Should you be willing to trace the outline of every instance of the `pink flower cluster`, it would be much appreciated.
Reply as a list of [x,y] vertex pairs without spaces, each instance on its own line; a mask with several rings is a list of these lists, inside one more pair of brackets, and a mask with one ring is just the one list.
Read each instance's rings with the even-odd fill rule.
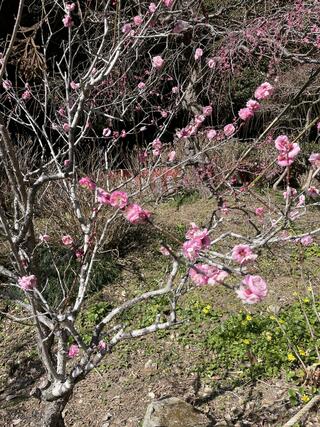
[[189,271],[189,275],[191,279],[198,286],[210,284],[209,285],[221,284],[225,280],[228,275],[228,273],[224,271],[219,269],[215,265],[201,264],[195,264]]
[[87,176],[85,177],[84,177],[79,180],[79,184],[80,186],[89,190],[94,191],[96,189],[96,185],[92,179]]
[[[141,224],[147,222],[151,215],[149,211],[144,209],[137,204],[128,204],[128,196],[126,192],[116,190],[110,194],[102,188],[98,187],[97,189],[96,185],[90,177],[84,177],[79,180],[79,185],[92,191],[96,191],[96,196],[97,202],[103,205],[107,205],[117,209],[121,209],[125,218],[133,224]],[[73,240],[71,236],[67,235],[62,237],[62,243],[66,246],[73,246]]]
[[71,358],[77,357],[79,353],[79,348],[76,344],[72,344],[69,349],[68,353],[68,357]]
[[310,159],[308,159],[312,166],[316,168],[319,168],[320,166],[320,153],[312,153],[309,158]]
[[153,57],[152,60],[152,64],[153,68],[158,69],[158,70],[162,68],[164,64],[164,61],[162,57],[158,55],[158,56]]
[[273,86],[269,83],[268,82],[264,82],[257,88],[254,95],[256,99],[261,100],[269,98],[273,93],[274,89]]
[[207,106],[204,106],[202,110],[202,114],[200,114],[196,115],[194,119],[191,121],[189,125],[177,132],[178,139],[179,138],[183,138],[185,139],[196,134],[198,130],[207,117],[211,116],[213,109],[211,105]]
[[300,152],[300,148],[298,144],[296,143],[291,143],[286,135],[281,135],[276,138],[275,142],[275,146],[276,148],[279,152],[277,160],[278,165],[282,166],[283,167],[290,166],[294,161],[296,157],[299,153]]
[[203,55],[203,50],[201,48],[197,48],[195,52],[195,55],[194,56],[196,61],[198,61]]
[[124,216],[127,220],[133,224],[140,224],[144,223],[148,220],[151,215],[150,211],[145,210],[137,204],[132,204],[128,206],[124,212]]
[[[243,121],[247,121],[253,117],[255,112],[259,110],[261,107],[258,101],[251,99],[246,102],[246,107],[239,110],[238,115]],[[255,92],[255,98],[259,100],[261,99],[265,99],[272,95],[273,91],[273,87],[267,82],[265,82],[258,87]]]
[[257,303],[263,300],[266,296],[268,291],[266,282],[258,275],[246,275],[240,287],[236,292],[239,297],[244,303],[251,304]]
[[313,239],[312,236],[308,235],[303,237],[300,239],[301,244],[304,246],[309,246],[313,243]]
[[232,251],[232,259],[236,262],[241,265],[244,265],[255,261],[257,257],[257,255],[253,253],[251,248],[248,245],[240,244],[234,247]]
[[29,291],[34,289],[36,287],[37,283],[37,279],[35,275],[31,275],[27,276],[22,276],[22,277],[18,279],[19,286],[25,291]]
[[208,230],[206,229],[201,230],[195,223],[191,223],[191,226],[186,234],[186,241],[183,245],[183,255],[191,261],[193,261],[198,258],[201,250],[207,249],[210,247],[211,243],[208,233]]
[[159,138],[157,138],[152,142],[153,154],[156,157],[160,156],[162,148],[162,144]]
[[63,236],[62,236],[61,240],[63,245],[66,246],[72,246],[74,242],[72,237],[69,235],[65,235]]
[[67,3],[65,6],[66,11],[66,15],[64,17],[62,21],[64,25],[64,27],[69,28],[71,28],[72,27],[74,23],[71,16],[71,12],[75,11],[76,5],[75,3]]

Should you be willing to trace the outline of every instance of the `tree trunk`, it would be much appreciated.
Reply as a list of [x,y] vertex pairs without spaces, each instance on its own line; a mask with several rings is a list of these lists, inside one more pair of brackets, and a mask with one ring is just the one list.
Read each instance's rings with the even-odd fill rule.
[[70,394],[60,399],[50,402],[46,402],[46,405],[43,418],[43,422],[42,427],[65,427],[64,419],[63,418],[62,413],[65,407],[68,402],[71,395]]

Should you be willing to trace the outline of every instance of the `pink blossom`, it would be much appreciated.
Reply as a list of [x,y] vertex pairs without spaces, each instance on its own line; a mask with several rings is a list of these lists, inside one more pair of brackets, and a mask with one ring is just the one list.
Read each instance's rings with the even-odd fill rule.
[[145,87],[145,83],[143,82],[139,82],[137,86],[139,88],[137,89],[143,90]]
[[159,150],[159,152],[162,148],[162,144],[159,138],[156,138],[152,143],[152,148],[155,150]]
[[122,32],[125,34],[127,34],[131,32],[132,28],[130,23],[125,23],[122,27]]
[[50,240],[50,236],[47,234],[40,234],[39,237],[39,241],[42,242],[48,242]]
[[283,194],[284,199],[291,198],[295,197],[297,195],[297,191],[296,189],[291,187],[287,187],[287,189]]
[[256,99],[260,100],[261,99],[266,99],[272,95],[274,89],[272,85],[267,82],[263,83],[256,89],[256,90],[254,95]]
[[143,22],[143,18],[140,16],[135,16],[133,19],[134,23],[136,26],[140,26]]
[[22,93],[21,98],[25,101],[26,101],[30,99],[31,97],[31,92],[30,90],[26,90]]
[[152,66],[157,69],[161,69],[164,63],[164,61],[161,56],[156,56],[152,58]]
[[79,89],[80,87],[80,83],[77,83],[73,81],[70,82],[70,87],[74,90]]
[[179,90],[178,86],[174,86],[173,88],[172,86],[172,92],[173,94],[177,94],[179,91]]
[[208,249],[209,248],[211,244],[211,240],[210,240],[208,231],[205,227],[205,229],[201,229],[194,223],[190,223],[191,227],[189,229],[186,234],[186,238],[189,242],[189,244],[188,245],[186,241],[183,248],[187,250],[194,247],[197,251],[198,250]]
[[284,135],[281,135],[277,137],[275,141],[275,146],[277,150],[284,152],[289,152],[292,148],[292,144],[289,140],[288,136]]
[[65,117],[66,113],[65,109],[62,107],[61,106],[57,112],[58,112],[58,113],[61,117]]
[[168,160],[169,162],[173,162],[176,158],[176,151],[172,150],[174,151],[171,151],[168,155]]
[[79,353],[79,348],[76,344],[72,344],[69,349],[68,353],[68,357],[71,358],[77,357]]
[[296,146],[292,151],[288,152],[280,152],[280,153],[277,158],[277,162],[279,166],[285,167],[289,166],[294,162],[295,158],[300,151],[300,146],[299,148],[298,144],[292,144]]
[[5,90],[10,90],[13,86],[11,81],[7,79],[8,80],[3,80],[2,85]]
[[97,199],[98,203],[105,205],[109,205],[110,203],[110,194],[103,189],[101,188],[97,188]]
[[202,124],[205,120],[205,115],[201,114],[203,115],[196,115],[195,118],[195,122],[196,126],[198,126]]
[[224,271],[219,269],[215,266],[206,264],[195,264],[195,266],[189,270],[189,275],[191,279],[195,284],[199,286],[204,285],[214,285],[218,283],[222,283],[228,275],[228,273]]
[[[119,137],[120,133],[117,131],[113,131],[113,138],[116,139]],[[111,135],[111,130],[110,133]]]
[[63,244],[63,245],[68,246],[72,246],[73,244],[73,238],[69,235],[66,235],[62,236],[61,240]]
[[170,8],[173,2],[173,0],[163,0],[164,5],[168,8]]
[[320,130],[320,121],[319,121],[316,126],[318,131]]
[[208,130],[206,135],[209,140],[211,140],[215,138],[217,134],[216,130],[212,129],[211,129],[209,130]]
[[200,239],[201,247],[201,249],[206,249],[210,247],[211,242],[209,236],[208,230],[206,228],[204,229],[200,229],[195,223],[191,223],[189,228],[185,236],[188,240]]
[[164,119],[165,118],[168,116],[168,112],[166,111],[161,111],[161,115]]
[[201,48],[197,48],[195,52],[195,53],[194,57],[196,61],[200,59],[203,55],[203,50]]
[[244,265],[250,262],[252,262],[256,260],[257,256],[256,254],[253,254],[252,250],[248,245],[240,244],[234,247],[232,251],[232,259],[236,262],[242,265]]
[[211,116],[211,115],[213,111],[213,110],[212,106],[208,105],[210,106],[206,106],[202,108],[203,114],[203,115],[207,117],[210,116]]
[[200,239],[191,239],[193,240],[188,240],[184,242],[182,250],[183,250],[183,255],[191,261],[193,261],[198,258],[199,255],[202,248],[202,244]]
[[68,14],[66,14],[63,19],[62,21],[64,26],[64,27],[69,28],[71,28],[73,25],[74,24],[72,19],[70,15]]
[[299,207],[303,207],[305,204],[305,197],[303,194],[299,196],[299,200],[296,206],[297,208]]
[[224,128],[223,130],[225,135],[226,136],[228,137],[234,134],[236,129],[235,128],[233,124],[227,124]]
[[316,187],[312,186],[310,186],[307,190],[307,195],[314,198],[318,196],[319,196],[320,192]]
[[123,130],[125,129],[121,130],[120,137],[124,139],[125,137],[126,139],[127,134],[125,130]]
[[66,161],[65,159],[63,163],[65,167],[68,167],[71,163],[72,162],[68,159],[66,159]]
[[84,254],[84,251],[82,249],[78,249],[75,251],[75,255],[77,259],[79,259],[83,258]]
[[212,69],[215,67],[215,60],[213,58],[209,58],[211,59],[208,59],[208,66],[211,70]]
[[104,351],[106,349],[107,345],[105,342],[106,341],[100,340],[98,344],[98,347],[99,351]]
[[30,275],[28,276],[22,276],[22,277],[18,279],[18,283],[22,290],[29,291],[35,288],[37,284],[37,279],[35,275]]
[[281,166],[288,166],[292,164],[295,158],[299,153],[300,152],[300,148],[298,144],[296,143],[291,143],[286,135],[281,135],[276,138],[275,142],[275,146],[279,153],[277,160],[277,163]]
[[103,137],[109,137],[111,135],[111,131],[110,128],[104,128],[102,132]]
[[96,185],[92,179],[90,177],[86,176],[87,177],[84,177],[79,180],[79,184],[80,186],[89,190],[95,190],[96,186]]
[[161,155],[161,151],[158,149],[154,149],[152,152],[154,157],[159,157]]
[[312,165],[313,166],[317,168],[319,168],[320,166],[320,153],[312,153],[309,158],[308,161],[309,159],[309,161]]
[[304,246],[309,246],[313,243],[313,239],[312,236],[308,235],[300,239],[301,244]]
[[253,110],[252,110],[249,108],[243,108],[239,110],[238,114],[241,119],[245,121],[249,120],[250,119],[254,116]]
[[75,10],[76,4],[74,3],[69,3],[65,5],[65,8],[67,12],[70,12]]
[[251,100],[248,100],[246,104],[247,108],[248,108],[254,112],[259,110],[261,107],[258,101],[250,99]]
[[236,291],[240,299],[245,303],[252,304],[257,303],[263,300],[266,296],[268,291],[266,282],[259,276],[250,275],[246,275],[239,290]]
[[157,8],[156,4],[154,3],[150,3],[148,8],[150,12],[151,13],[155,13]]
[[63,129],[65,132],[69,132],[71,128],[69,124],[68,123],[64,123],[63,125]]
[[128,202],[128,198],[127,193],[120,191],[115,191],[111,193],[110,198],[110,205],[116,208],[122,209],[126,206]]
[[143,208],[136,204],[130,204],[126,209],[124,213],[125,218],[130,222],[133,224],[140,224],[145,223],[147,219],[152,215],[149,211],[143,209]]
[[259,207],[255,209],[255,214],[259,217],[263,217],[264,215],[264,209],[263,207]]

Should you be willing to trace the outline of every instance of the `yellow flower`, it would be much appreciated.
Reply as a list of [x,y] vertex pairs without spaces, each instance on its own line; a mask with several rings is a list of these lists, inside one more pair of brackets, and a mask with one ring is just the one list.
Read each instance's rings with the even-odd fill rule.
[[280,319],[279,318],[279,323],[282,324],[286,323],[285,322],[284,320]]
[[243,343],[247,345],[248,345],[252,342],[248,339],[243,339]]
[[310,299],[309,298],[305,298],[304,297],[303,302],[306,303],[310,302]]
[[252,316],[248,314],[247,313],[246,319],[247,321],[251,321],[252,320]]
[[212,307],[210,306],[212,305],[206,305],[202,310],[202,311],[204,314],[208,314],[210,312]]
[[291,353],[290,352],[287,356],[288,361],[292,362],[296,360],[296,357]]
[[310,292],[314,291],[312,290],[314,289],[310,286],[306,289]]
[[293,296],[298,296],[298,292],[294,291],[293,294]]
[[298,348],[298,351],[300,355],[305,356],[306,354],[306,353],[302,348]]
[[306,402],[310,401],[310,397],[306,395],[302,395],[301,397],[301,401],[305,403],[308,403]]
[[270,317],[271,320],[276,320],[276,317],[272,315]]
[[266,339],[267,341],[271,341],[272,339],[272,334],[270,332],[266,332],[265,336],[266,334]]

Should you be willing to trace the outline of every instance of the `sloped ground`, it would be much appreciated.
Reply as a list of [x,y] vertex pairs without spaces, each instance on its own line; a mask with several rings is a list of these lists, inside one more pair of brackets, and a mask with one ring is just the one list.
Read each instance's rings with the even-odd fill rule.
[[[292,401],[292,389],[306,383],[305,379],[297,383],[288,380],[284,372],[280,372],[275,378],[261,375],[254,377],[248,376],[248,364],[258,363],[251,361],[249,351],[244,354],[244,362],[235,369],[215,369],[217,356],[207,340],[218,330],[220,321],[228,318],[230,314],[254,317],[271,310],[276,312],[282,307],[288,307],[297,299],[296,292],[306,295],[306,286],[300,272],[301,254],[295,245],[286,248],[278,247],[261,255],[259,262],[270,289],[269,295],[264,304],[246,308],[236,299],[233,291],[225,288],[206,287],[193,291],[183,298],[181,315],[188,320],[182,327],[119,346],[88,378],[77,386],[73,397],[66,410],[66,423],[72,427],[89,426],[140,426],[147,406],[151,400],[170,396],[182,397],[192,403],[211,418],[213,426],[280,426],[303,406],[302,400]],[[0,426],[40,426],[41,406],[36,400],[28,398],[29,393],[41,376],[43,371],[37,360],[32,333],[27,326],[14,325],[3,318],[0,324],[1,349],[0,354]],[[139,244],[132,245],[128,254],[117,262],[121,267],[121,279],[95,296],[88,307],[90,313],[94,312],[96,304],[102,301],[119,301],[133,294],[137,289],[144,290],[156,285],[162,279],[167,267],[167,259],[159,255],[159,238],[150,235]],[[182,237],[186,227],[192,221],[205,226],[215,206],[212,201],[195,197],[183,202],[181,206],[176,201],[166,203],[154,209],[159,223]],[[131,312],[132,322],[152,322],[157,311],[166,305],[162,302]],[[320,267],[320,254],[316,244],[304,261],[304,274],[318,275]],[[301,425],[310,426],[320,426],[320,418],[315,409]],[[304,220],[304,226],[320,217],[317,211]],[[90,321],[86,318],[82,321],[84,330]],[[319,336],[319,327],[315,325],[315,334]],[[309,388],[299,394],[311,393]],[[317,383],[311,392],[316,394]]]

